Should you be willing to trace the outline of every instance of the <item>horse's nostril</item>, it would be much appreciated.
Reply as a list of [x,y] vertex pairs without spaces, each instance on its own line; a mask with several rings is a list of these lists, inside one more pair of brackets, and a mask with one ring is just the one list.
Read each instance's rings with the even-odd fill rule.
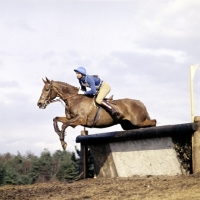
[[37,103],[37,107],[38,105],[40,108],[41,104],[42,103]]

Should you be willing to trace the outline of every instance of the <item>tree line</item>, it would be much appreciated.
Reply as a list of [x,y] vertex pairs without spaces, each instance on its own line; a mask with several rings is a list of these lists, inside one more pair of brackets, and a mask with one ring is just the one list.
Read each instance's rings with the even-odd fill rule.
[[[32,152],[27,152],[25,156],[22,156],[18,151],[17,155],[13,155],[9,153],[4,154],[0,154],[0,185],[13,184],[13,185],[28,184],[32,184],[38,182],[44,182],[56,180],[61,181],[67,181],[76,179],[80,176],[81,172],[80,163],[80,152],[76,147],[76,153],[72,152],[57,150],[52,154],[46,149],[42,152],[40,156],[35,156]],[[94,168],[90,152],[89,151],[88,160],[88,167],[89,171],[88,173],[89,177],[94,177]]]

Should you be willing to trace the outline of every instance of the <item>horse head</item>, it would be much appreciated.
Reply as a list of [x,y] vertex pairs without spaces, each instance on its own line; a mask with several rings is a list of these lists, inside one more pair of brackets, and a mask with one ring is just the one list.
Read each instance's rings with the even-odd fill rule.
[[48,104],[55,98],[57,97],[57,93],[54,89],[53,91],[52,81],[50,81],[47,77],[46,80],[42,79],[45,85],[44,86],[42,90],[42,92],[37,104],[39,108],[44,109],[45,109]]

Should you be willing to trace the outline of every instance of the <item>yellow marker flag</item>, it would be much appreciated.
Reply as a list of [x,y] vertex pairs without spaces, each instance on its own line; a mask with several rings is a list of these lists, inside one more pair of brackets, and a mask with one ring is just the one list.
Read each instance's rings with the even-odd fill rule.
[[193,80],[196,70],[197,69],[199,64],[195,64],[197,65],[190,66],[190,72],[191,80]]
[[195,64],[197,65],[190,66],[190,92],[191,106],[191,121],[194,122],[194,99],[193,95],[194,97],[193,90],[193,80],[196,70],[197,69],[199,64]]

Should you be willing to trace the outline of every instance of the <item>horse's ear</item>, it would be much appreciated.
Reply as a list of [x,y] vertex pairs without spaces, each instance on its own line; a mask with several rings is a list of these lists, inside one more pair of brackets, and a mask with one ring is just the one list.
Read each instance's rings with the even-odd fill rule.
[[46,83],[46,82],[42,77],[43,82]]
[[50,83],[50,81],[46,76],[46,82],[49,83]]

